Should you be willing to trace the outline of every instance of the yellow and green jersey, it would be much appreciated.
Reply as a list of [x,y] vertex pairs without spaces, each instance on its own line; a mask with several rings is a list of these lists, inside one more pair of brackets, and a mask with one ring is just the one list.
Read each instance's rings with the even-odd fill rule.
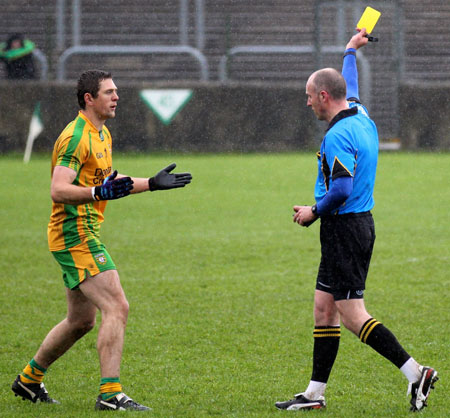
[[[64,166],[73,169],[77,175],[72,184],[85,187],[91,187],[101,185],[103,181],[112,171],[112,142],[109,130],[104,125],[100,133],[85,115],[79,112],[77,118],[68,124],[57,140],[53,149],[51,174],[56,166]],[[108,201],[94,201],[89,203],[78,205],[70,205],[53,202],[52,211],[48,228],[48,239],[50,251],[59,251],[93,239],[98,241],[100,226],[104,219],[104,210]]]

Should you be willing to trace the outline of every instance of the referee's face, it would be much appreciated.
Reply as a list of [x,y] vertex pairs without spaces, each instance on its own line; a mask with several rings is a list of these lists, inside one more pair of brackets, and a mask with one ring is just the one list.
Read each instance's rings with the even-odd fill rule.
[[322,98],[319,92],[317,92],[315,87],[309,79],[306,85],[307,106],[312,108],[316,116],[320,120],[326,120],[325,110],[323,103]]

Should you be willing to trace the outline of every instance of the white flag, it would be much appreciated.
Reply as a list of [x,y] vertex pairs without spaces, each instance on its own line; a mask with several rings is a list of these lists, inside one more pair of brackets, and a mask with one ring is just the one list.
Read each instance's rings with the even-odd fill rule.
[[34,141],[39,135],[43,130],[44,126],[42,122],[40,110],[40,102],[37,102],[30,123],[29,130],[24,156],[24,163],[28,163],[30,159],[33,145]]

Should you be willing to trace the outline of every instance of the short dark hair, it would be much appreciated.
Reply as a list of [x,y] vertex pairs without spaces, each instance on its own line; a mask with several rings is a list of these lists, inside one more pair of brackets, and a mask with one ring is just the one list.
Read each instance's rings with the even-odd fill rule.
[[336,70],[332,68],[325,68],[315,72],[313,77],[312,82],[316,89],[317,94],[318,93],[323,90],[328,92],[332,98],[338,100],[346,98],[346,84],[345,80],[341,74]]
[[112,77],[111,73],[106,71],[98,70],[87,70],[81,74],[78,80],[77,87],[77,95],[78,101],[80,108],[84,110],[86,106],[86,103],[84,97],[85,93],[90,93],[94,99],[97,97],[100,86],[100,82],[106,79],[111,79]]
[[10,50],[14,41],[19,40],[21,44],[22,48],[24,43],[24,38],[22,34],[20,33],[14,33],[9,36],[6,42],[6,46],[5,50]]

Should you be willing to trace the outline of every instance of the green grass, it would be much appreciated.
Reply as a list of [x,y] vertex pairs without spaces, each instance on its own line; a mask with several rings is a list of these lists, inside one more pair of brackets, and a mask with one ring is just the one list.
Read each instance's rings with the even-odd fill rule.
[[[126,392],[137,400],[153,407],[152,417],[203,417],[207,416],[280,417],[286,414],[275,409],[273,404],[305,389],[311,374],[313,290],[319,258],[318,223],[305,230],[292,222],[292,205],[312,202],[317,160],[312,154],[240,155],[115,155],[115,166],[120,172],[147,177],[174,160],[178,163],[177,171],[191,171],[195,179],[189,187],[175,191],[147,193],[109,203],[101,237],[115,261],[131,306],[124,351],[121,379]],[[405,347],[418,361],[435,366],[441,377],[422,417],[450,417],[449,394],[449,301],[450,195],[447,184],[450,154],[427,154],[385,153],[380,155],[374,210],[377,239],[366,291],[367,310],[392,330]],[[0,157],[0,266],[2,290],[0,298],[2,325],[0,336],[0,416],[15,417],[82,417],[99,416],[93,410],[100,380],[96,349],[97,327],[50,368],[45,381],[51,395],[62,402],[61,406],[33,405],[13,397],[9,388],[15,376],[33,355],[49,329],[64,317],[66,307],[60,270],[47,249],[46,228],[50,211],[50,164],[48,155],[36,156],[25,166],[19,156]],[[409,417],[406,379],[397,369],[343,329],[340,350],[327,390],[328,409],[319,416],[340,417]]]

